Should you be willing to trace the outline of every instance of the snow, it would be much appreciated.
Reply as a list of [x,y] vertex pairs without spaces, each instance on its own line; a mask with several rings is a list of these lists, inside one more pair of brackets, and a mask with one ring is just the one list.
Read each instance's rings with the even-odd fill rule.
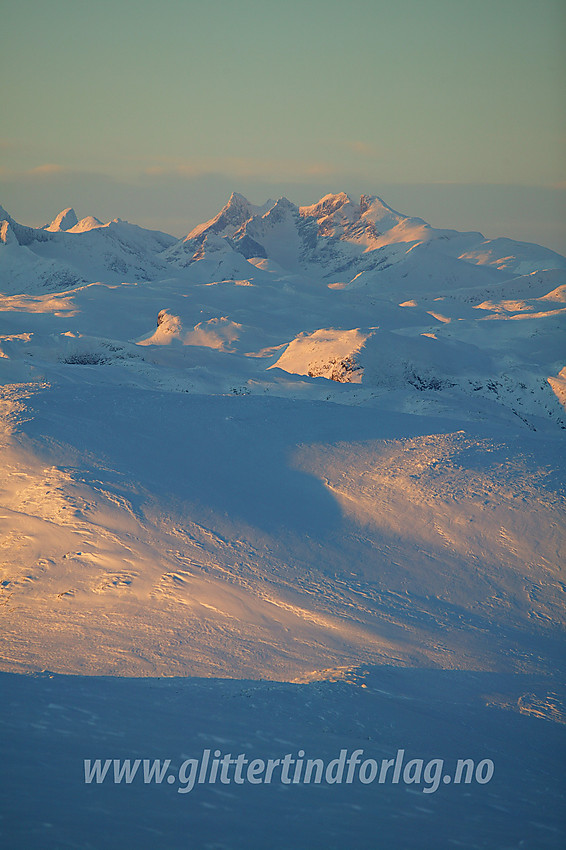
[[[3,828],[6,844],[12,848],[78,847],[88,850],[123,847],[212,848],[296,850],[396,847],[418,850],[427,847],[505,847],[560,848],[563,834],[562,795],[557,779],[562,771],[563,737],[559,724],[551,720],[558,699],[545,677],[388,666],[335,672],[335,681],[294,684],[203,678],[124,679],[58,675],[46,672],[35,677],[0,674],[8,720],[2,746],[10,768]],[[494,758],[495,775],[487,785],[441,785],[435,793],[423,793],[421,785],[307,784],[235,785],[203,784],[182,795],[177,783],[145,784],[140,777],[130,784],[84,784],[83,759],[170,759],[172,777],[186,758],[201,758],[205,748],[267,759],[304,751],[307,758],[334,759],[342,749],[363,751],[363,758],[392,758],[404,744],[405,758],[443,758],[451,768],[458,757]]]
[[[26,228],[4,212],[0,253],[0,492],[2,635],[3,757],[10,769],[0,827],[9,847],[140,847],[281,848],[468,847],[561,847],[566,833],[559,813],[564,796],[559,757],[563,747],[564,495],[566,260],[538,246],[439,229],[390,209],[379,197],[332,194],[300,209],[285,198],[257,208],[236,192],[219,214],[180,240],[115,219],[107,224],[61,212],[47,229]],[[302,749],[315,759],[362,747],[369,757],[383,759],[403,748],[415,758],[492,758],[496,769],[491,783],[441,787],[431,795],[411,785],[209,785],[178,795],[175,786],[82,784],[83,758],[172,758],[175,765],[217,744],[225,752],[277,758]]]
[[495,240],[487,241],[462,254],[460,258],[470,262],[494,266],[503,271],[517,275],[528,275],[545,269],[564,268],[563,258],[548,249],[526,243],[518,244],[512,240],[500,238]]
[[363,334],[360,329],[340,330],[331,329],[319,329],[310,334],[301,334],[289,343],[285,350],[271,368],[278,367],[288,372],[302,375],[319,376],[336,380],[360,383],[362,378],[361,369],[354,369],[355,364],[353,358],[359,352],[371,333]]
[[[75,227],[79,224],[76,214],[73,208],[67,208],[58,214],[48,227],[44,229],[55,232],[62,231],[67,231]],[[82,229],[87,229],[86,227]]]
[[76,223],[73,227],[69,228],[69,232],[76,233],[82,233],[103,226],[103,224],[100,220],[93,216],[87,216]]

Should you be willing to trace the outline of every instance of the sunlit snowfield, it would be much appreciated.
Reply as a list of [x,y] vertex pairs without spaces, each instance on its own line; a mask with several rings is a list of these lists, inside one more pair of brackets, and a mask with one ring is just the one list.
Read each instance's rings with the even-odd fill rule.
[[[8,794],[14,805],[3,824],[11,848],[279,848],[562,847],[566,837],[560,814],[565,794],[559,766],[564,744],[564,492],[566,259],[538,246],[431,227],[367,196],[357,204],[341,193],[300,209],[284,199],[257,208],[235,194],[219,215],[180,240],[117,220],[106,225],[68,210],[42,231],[19,225],[3,211],[0,276],[2,607],[2,673]],[[83,758],[171,758],[176,765],[207,746],[269,758],[300,750],[331,759],[344,747],[382,759],[403,748],[417,758],[492,758],[496,771],[488,785],[442,786],[432,795],[413,785],[203,786],[184,796],[164,785],[84,785]]]

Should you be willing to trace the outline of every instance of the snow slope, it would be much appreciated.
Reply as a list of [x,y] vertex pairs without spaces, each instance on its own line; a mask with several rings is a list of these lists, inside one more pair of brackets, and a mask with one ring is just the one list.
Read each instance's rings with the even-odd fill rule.
[[117,219],[106,224],[91,216],[78,221],[74,210],[70,208],[61,212],[46,229],[34,229],[17,224],[0,206],[0,291],[7,293],[60,291],[78,284],[99,280],[121,281],[125,279],[148,279],[163,270],[164,266],[158,255],[175,241],[174,237],[155,231],[150,231]]
[[[373,847],[380,828],[385,846],[560,847],[565,834],[558,812],[563,793],[555,760],[563,722],[564,592],[564,495],[566,259],[538,246],[439,229],[393,210],[377,197],[363,196],[358,204],[340,192],[300,209],[285,198],[257,208],[235,193],[220,213],[179,240],[117,220],[104,225],[65,209],[46,229],[27,228],[0,212],[0,441],[2,681],[8,695],[3,719],[17,744],[2,743],[11,764],[22,751],[10,788],[17,817],[2,820],[11,847],[124,847],[124,834],[136,834],[136,846],[185,846],[189,814],[197,847],[263,847],[272,811],[288,825],[268,843],[270,847]],[[386,754],[400,746],[448,757],[492,757],[499,766],[493,785],[443,789],[428,797],[407,788],[375,787],[265,788],[208,788],[186,809],[173,789],[71,787],[69,776],[83,757],[136,757],[148,739],[155,757],[180,757],[215,735],[226,748],[277,753],[307,747],[314,754],[375,741]],[[20,790],[26,783],[37,791],[37,807],[23,826]],[[165,709],[164,733],[155,731],[155,688]],[[31,784],[32,752],[39,754],[42,778]],[[139,815],[133,822],[124,812],[122,790]],[[249,836],[236,833],[244,811],[249,811]],[[55,806],[50,789],[57,783],[65,791]],[[102,824],[112,822],[118,831],[102,839]],[[64,807],[84,814],[65,823]],[[124,701],[120,721],[113,700]],[[25,744],[26,722],[35,730]]]

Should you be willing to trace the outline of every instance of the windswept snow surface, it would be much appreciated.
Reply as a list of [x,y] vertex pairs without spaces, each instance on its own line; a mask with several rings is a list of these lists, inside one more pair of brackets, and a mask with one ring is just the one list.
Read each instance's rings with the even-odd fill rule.
[[[118,220],[106,224],[65,209],[43,230],[17,223],[0,207],[0,489],[2,650],[5,758],[13,765],[3,797],[13,802],[0,823],[10,847],[332,848],[421,847],[562,847],[566,836],[559,812],[564,795],[558,764],[564,717],[564,470],[566,418],[566,259],[538,246],[436,228],[393,210],[379,198],[339,193],[300,209],[285,198],[257,207],[235,193],[218,215],[180,240]],[[496,772],[490,784],[442,787],[429,796],[411,785],[210,785],[183,796],[173,787],[83,785],[84,758],[183,758],[206,746],[273,759],[303,748],[312,759],[362,747],[370,758],[386,758],[403,746],[413,758],[493,758]],[[23,788],[35,801],[24,811]]]

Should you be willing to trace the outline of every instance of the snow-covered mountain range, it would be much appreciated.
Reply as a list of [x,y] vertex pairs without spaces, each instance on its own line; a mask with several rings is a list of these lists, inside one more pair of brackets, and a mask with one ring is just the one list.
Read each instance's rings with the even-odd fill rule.
[[[250,259],[265,259],[276,263],[288,273],[300,273],[338,285],[372,285],[375,274],[399,265],[420,266],[424,276],[432,267],[439,282],[468,284],[466,264],[479,267],[472,284],[477,285],[484,275],[486,282],[503,278],[489,275],[496,270],[506,275],[527,274],[544,269],[566,267],[566,259],[546,248],[506,239],[488,240],[478,232],[465,233],[432,227],[421,219],[399,214],[377,197],[362,196],[356,204],[344,193],[324,196],[316,205],[297,207],[284,197],[257,207],[235,192],[216,217],[194,228],[182,241],[162,233],[145,230],[118,219],[104,224],[91,215],[79,221],[73,209],[63,210],[49,225],[38,229],[17,224],[0,206],[1,237],[5,250],[1,254],[0,283],[4,292],[17,292],[26,269],[31,277],[27,284],[52,291],[62,288],[74,273],[77,282],[92,282],[102,273],[115,279],[154,279],[158,271],[186,268],[218,250]],[[378,290],[391,283],[391,275],[375,284]],[[30,263],[37,263],[32,272]]]
[[[43,228],[26,227],[0,208],[0,527],[1,679],[10,711],[2,747],[10,764],[10,806],[21,815],[5,821],[9,846],[126,847],[185,846],[189,829],[197,847],[250,848],[279,848],[375,848],[378,832],[390,847],[446,846],[444,830],[468,847],[559,847],[565,833],[559,817],[558,725],[564,721],[564,443],[566,424],[566,259],[540,246],[432,227],[420,219],[399,214],[377,197],[336,194],[300,208],[284,198],[256,207],[236,193],[216,216],[179,239],[116,219],[108,223],[65,209]],[[235,753],[309,749],[309,755],[379,747],[383,755],[406,746],[437,756],[494,758],[497,772],[492,784],[440,790],[423,805],[422,789],[365,785],[321,786],[285,797],[281,785],[256,790],[210,786],[190,793],[196,808],[179,807],[176,792],[157,812],[141,791],[78,785],[74,771],[80,758],[147,756],[147,741],[180,754],[213,742]],[[85,677],[155,677],[132,683]],[[20,809],[32,789],[36,810]],[[284,825],[273,836],[273,811]],[[12,675],[48,670],[41,678]],[[252,826],[240,830],[244,810]]]
[[[95,362],[110,362],[109,345],[139,364],[149,351],[170,370],[159,370],[159,386],[166,377],[189,388],[206,388],[203,367],[215,374],[215,385],[235,384],[250,392],[254,385],[271,392],[281,385],[281,372],[359,384],[363,398],[405,389],[412,393],[412,406],[472,405],[480,419],[494,403],[535,429],[539,418],[563,426],[564,377],[561,326],[564,312],[566,259],[547,249],[505,239],[488,240],[479,234],[435,229],[422,220],[398,214],[377,197],[362,196],[356,204],[344,194],[328,195],[312,206],[298,207],[284,198],[257,207],[235,192],[221,211],[181,240],[116,219],[104,225],[92,216],[79,220],[72,209],[63,210],[46,228],[34,229],[19,224],[1,210],[0,286],[9,307],[33,297],[37,313],[43,304],[72,303],[75,314],[73,336],[53,336],[41,343],[38,335],[14,343],[23,357],[45,351],[50,358],[89,357]],[[310,393],[335,396],[337,389],[310,382]],[[108,301],[108,315],[100,322],[93,303]],[[360,399],[359,392],[339,398]]]
[[[272,648],[244,663],[236,651],[217,657],[217,639],[197,637],[177,655],[166,650],[142,664],[126,651],[116,671],[199,670],[294,677],[333,663],[312,648],[312,633],[329,654],[350,603],[327,607],[320,592],[326,581],[313,554],[309,524],[324,534],[326,558],[360,581],[357,566],[347,570],[339,541],[352,521],[402,538],[403,556],[388,554],[390,543],[371,543],[386,561],[401,562],[409,579],[395,577],[396,593],[417,583],[420,600],[453,596],[452,579],[423,579],[421,558],[447,546],[472,584],[488,538],[506,524],[507,487],[532,488],[544,473],[528,471],[515,457],[516,438],[545,452],[564,435],[566,391],[565,347],[566,259],[538,246],[433,228],[420,219],[402,216],[376,197],[363,196],[357,204],[341,192],[301,208],[283,198],[258,208],[236,193],[219,213],[180,240],[118,220],[105,224],[67,208],[43,229],[28,228],[2,213],[0,361],[8,434],[27,434],[22,445],[7,436],[6,451],[19,458],[20,471],[5,482],[20,541],[39,523],[34,577],[29,576],[29,543],[14,545],[15,568],[7,567],[4,592],[51,617],[46,598],[66,599],[65,616],[76,617],[85,605],[98,607],[112,588],[134,611],[142,598],[160,622],[164,599],[182,612],[187,581],[192,599],[207,598],[198,616],[233,628],[244,597],[252,620],[235,626],[234,645],[259,628]],[[363,589],[373,600],[357,626],[348,625],[347,652],[335,650],[334,664],[369,653],[437,657],[437,649],[386,642],[372,619],[391,590],[382,564],[378,591]],[[58,638],[46,642],[41,629],[41,643],[13,663],[74,670],[78,651]],[[555,538],[547,529],[544,541],[527,514],[522,518],[530,539],[505,543],[521,570]],[[510,452],[493,473],[493,483],[455,484],[456,469],[469,457],[468,481],[475,481],[474,463]],[[303,624],[292,640],[304,644],[283,663],[276,631],[289,619]],[[136,545],[104,530],[108,524],[133,530],[151,503],[153,533],[135,531]],[[108,648],[83,663],[101,672],[115,669],[110,631]],[[554,613],[561,585],[550,582],[537,595]],[[499,491],[498,508],[486,513],[477,493]],[[312,598],[303,593],[311,580],[322,610],[307,615]],[[191,505],[180,527],[176,512],[163,499]],[[79,528],[99,541],[78,546],[72,542]],[[405,629],[408,609],[387,597]],[[347,563],[366,561],[367,538],[362,551],[352,550]],[[465,501],[464,520],[452,506],[453,492]],[[542,494],[537,501],[553,515],[557,503]],[[478,606],[476,588],[463,606],[470,611]],[[42,473],[45,451],[53,458],[49,473]],[[340,536],[330,545],[328,520]],[[229,601],[220,603],[229,573]],[[51,536],[53,521],[68,529]],[[503,555],[490,556],[496,571]],[[473,521],[464,533],[453,526]],[[410,517],[411,536],[401,530]],[[153,547],[161,535],[159,558]]]

